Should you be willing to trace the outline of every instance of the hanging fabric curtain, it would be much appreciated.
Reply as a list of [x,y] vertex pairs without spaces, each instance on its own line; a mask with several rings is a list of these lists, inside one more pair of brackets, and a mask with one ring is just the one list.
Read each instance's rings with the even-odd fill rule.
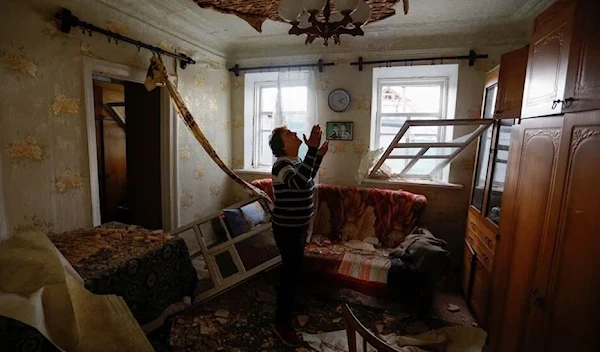
[[148,70],[145,85],[148,90],[152,90],[159,85],[164,85],[167,89],[176,106],[180,116],[195,137],[211,158],[229,177],[248,191],[252,195],[257,195],[263,198],[270,203],[272,202],[268,195],[261,190],[243,180],[237,175],[223,162],[196,123],[192,115],[187,108],[181,96],[172,83],[168,80],[168,75],[161,58],[157,55],[153,55],[150,66]]
[[[296,132],[299,138],[303,140],[303,135],[309,136],[313,125],[317,124],[318,120],[317,111],[317,104],[315,78],[315,74],[312,69],[307,71],[289,71],[278,72],[277,79],[277,90],[275,106],[274,119],[276,122],[287,126],[291,131]],[[307,146],[302,144],[299,151],[299,157],[305,157],[307,150]]]
[[[298,137],[303,141],[303,135],[309,136],[312,128],[319,121],[318,116],[315,74],[314,70],[306,71],[287,71],[278,72],[276,85],[277,89],[274,116],[274,122],[285,125],[292,131],[297,133]],[[305,157],[308,147],[303,143],[300,147],[298,155],[302,158]],[[314,216],[308,230],[307,243],[311,239],[314,223]],[[314,202],[318,204],[317,191],[314,195]],[[318,181],[318,174],[314,179],[315,185]]]

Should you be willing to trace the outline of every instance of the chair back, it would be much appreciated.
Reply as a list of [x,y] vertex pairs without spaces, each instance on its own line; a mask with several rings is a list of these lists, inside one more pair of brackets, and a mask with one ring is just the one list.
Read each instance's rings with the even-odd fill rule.
[[380,339],[364,326],[356,317],[347,304],[342,304],[342,312],[346,328],[347,336],[348,340],[349,352],[358,352],[358,349],[356,336],[357,332],[362,338],[363,344],[362,352],[367,352],[367,343],[379,352],[399,352],[399,350],[387,344],[387,343]]

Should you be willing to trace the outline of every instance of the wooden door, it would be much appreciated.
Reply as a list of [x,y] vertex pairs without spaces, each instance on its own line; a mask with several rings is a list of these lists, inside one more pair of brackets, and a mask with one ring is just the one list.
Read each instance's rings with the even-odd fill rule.
[[494,260],[493,274],[492,313],[490,333],[490,341],[491,351],[501,352],[510,351],[520,351],[526,332],[526,328],[530,313],[530,305],[541,242],[546,233],[552,230],[547,228],[547,217],[550,206],[552,185],[554,181],[562,123],[562,116],[523,120],[521,124],[513,127],[505,188],[502,200],[502,216],[499,229],[499,239]]
[[127,169],[128,197],[130,211],[131,223],[150,229],[162,229],[161,169],[160,136],[160,92],[158,88],[148,93],[144,85],[137,83],[125,82],[125,109],[127,129],[126,134]]
[[600,1],[596,0],[582,0],[578,5],[575,24],[573,31],[573,42],[571,46],[571,54],[569,58],[569,64],[563,111],[574,112],[596,109],[600,109],[600,22],[599,18],[600,14]]
[[[565,116],[560,152],[558,173],[560,177],[556,183],[556,192],[561,195],[553,205],[549,215],[557,224],[557,231],[549,232],[544,245],[544,255],[535,284],[539,294],[533,298],[532,306],[538,316],[534,332],[538,332],[539,338],[529,342],[526,348],[551,352],[556,351],[600,351],[600,262],[600,110],[575,114],[569,114]],[[540,340],[545,342],[540,345]]]
[[474,271],[472,283],[472,291],[470,303],[477,317],[483,328],[487,328],[488,318],[489,301],[491,289],[491,274],[485,266],[478,252],[476,255],[476,260],[474,264]]
[[127,183],[126,136],[124,128],[116,121],[106,116],[102,121],[103,153],[104,161],[103,165],[104,177],[104,212],[101,213],[103,223],[117,220],[117,208],[126,201]]
[[522,48],[505,54],[501,56],[501,60],[498,85],[498,93],[496,103],[495,117],[504,118],[519,118],[521,114],[521,109],[523,97],[523,93],[529,48],[529,45]]
[[529,56],[523,98],[521,117],[529,117],[553,115],[562,113],[562,104],[558,102],[563,100],[571,40],[575,4],[571,1],[558,1],[548,9],[551,15],[544,13],[542,17],[544,21],[536,20],[533,33],[530,40]]

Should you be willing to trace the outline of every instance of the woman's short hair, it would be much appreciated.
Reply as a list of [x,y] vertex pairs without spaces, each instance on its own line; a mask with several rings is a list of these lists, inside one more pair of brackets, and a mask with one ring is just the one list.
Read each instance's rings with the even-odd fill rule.
[[274,129],[271,134],[269,141],[269,145],[271,149],[274,156],[276,157],[285,156],[284,143],[283,144],[282,133],[288,128],[285,126],[279,126]]

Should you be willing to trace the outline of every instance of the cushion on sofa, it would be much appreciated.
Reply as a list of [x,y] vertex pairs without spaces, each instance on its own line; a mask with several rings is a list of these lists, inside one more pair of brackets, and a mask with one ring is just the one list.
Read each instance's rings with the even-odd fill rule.
[[413,229],[427,202],[425,196],[404,191],[325,185],[319,185],[317,189],[318,206],[313,233],[325,235],[333,241],[363,240],[368,237],[377,237],[383,247],[392,248],[398,246]]

